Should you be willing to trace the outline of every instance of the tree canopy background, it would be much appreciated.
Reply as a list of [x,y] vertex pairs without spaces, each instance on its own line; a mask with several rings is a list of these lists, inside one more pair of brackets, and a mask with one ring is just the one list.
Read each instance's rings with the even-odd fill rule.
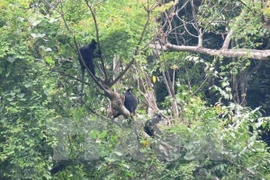
[[[270,179],[269,135],[270,97],[269,91],[270,85],[268,72],[270,67],[269,26],[270,11],[268,1],[244,0],[116,0],[20,0],[1,0],[0,5],[0,139],[0,179]],[[97,78],[87,73],[85,83],[85,93],[80,101],[81,73],[78,58],[78,48],[90,43],[94,38],[97,42],[103,58],[95,59]],[[132,88],[139,102],[136,115],[130,117],[123,104],[122,94],[125,88]],[[162,135],[152,138],[144,133],[143,125],[157,113],[161,114],[163,119],[159,126]],[[111,116],[116,110],[125,115],[112,121]]]

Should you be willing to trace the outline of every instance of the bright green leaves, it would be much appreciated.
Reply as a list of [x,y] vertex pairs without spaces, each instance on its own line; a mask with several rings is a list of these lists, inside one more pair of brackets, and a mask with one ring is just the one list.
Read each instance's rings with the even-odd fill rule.
[[[230,77],[240,72],[250,65],[248,61],[238,60],[227,66],[223,60],[215,63],[200,55],[192,56],[186,53],[172,52],[163,54],[160,58],[156,56],[149,58],[154,53],[146,47],[157,30],[156,16],[169,9],[173,1],[155,8],[146,27],[145,36],[140,37],[147,19],[147,12],[144,8],[150,7],[155,1],[140,0],[100,1],[88,1],[95,12],[102,53],[107,67],[111,67],[114,58],[120,60],[124,66],[134,57],[134,51],[141,39],[140,50],[135,57],[138,66],[124,82],[129,85],[136,81],[136,87],[146,86],[143,76],[149,73],[149,78],[156,87],[157,97],[168,97],[158,100],[163,113],[171,120],[172,110],[171,101],[179,108],[179,115],[170,126],[162,126],[162,139],[148,139],[143,137],[143,124],[148,118],[145,114],[145,103],[141,104],[134,122],[140,137],[137,137],[133,127],[120,120],[110,121],[105,116],[107,102],[90,80],[86,80],[85,106],[79,106],[80,73],[73,35],[80,46],[96,38],[96,31],[91,13],[83,0],[51,1],[55,9],[51,9],[45,3],[29,4],[25,1],[0,1],[0,7],[0,76],[1,80],[0,93],[0,168],[2,173],[0,179],[20,179],[24,177],[31,179],[51,179],[50,169],[62,160],[58,154],[72,162],[59,173],[53,176],[57,179],[69,178],[86,179],[205,179],[205,177],[196,177],[198,171],[208,174],[212,178],[216,173],[220,178],[234,179],[237,171],[245,179],[264,176],[269,161],[265,161],[268,155],[264,146],[258,139],[257,128],[269,126],[267,119],[259,119],[259,113],[233,104],[226,106],[219,102],[213,106],[208,106],[203,93],[211,86],[210,82],[216,80],[214,88],[219,96],[228,101],[232,98]],[[249,45],[257,45],[248,43],[244,36],[256,38],[264,35],[257,16],[252,18],[252,13],[237,1],[226,1],[216,0],[207,2],[199,7],[198,24],[207,31],[219,32],[219,28],[227,26],[226,22],[230,22],[231,27],[236,33],[234,37],[239,43],[243,40]],[[169,97],[163,83],[166,76],[172,78],[175,97]],[[249,168],[258,174],[253,175],[245,174]],[[231,19],[241,12],[241,7],[246,11],[237,18]],[[67,27],[59,12],[63,12],[69,31]],[[187,18],[195,19],[192,15],[185,14]],[[155,89],[149,84],[149,90]],[[248,131],[250,127],[254,128],[252,132]],[[187,12],[192,12],[187,5]],[[175,31],[177,36],[182,33]],[[205,42],[209,41],[205,35]],[[140,101],[144,101],[141,94]],[[168,157],[172,161],[166,161]]]
[[143,30],[143,27],[146,21],[146,13],[140,4],[135,1],[107,1],[101,5],[103,6],[98,7],[96,11],[96,15],[98,20],[98,26],[100,33],[101,38],[104,39],[103,48],[106,54],[113,58],[114,54],[118,54],[125,58],[130,58],[134,53],[135,48],[139,41],[140,36]]
[[47,63],[51,65],[55,63],[55,61],[51,58],[53,57],[46,57],[45,60]]
[[260,37],[264,37],[269,36],[269,33],[263,26],[261,14],[263,5],[262,6],[261,2],[248,1],[246,2],[245,2],[240,14],[234,18],[230,25],[231,30],[233,30],[233,37],[236,41],[236,45],[239,47],[256,48],[262,45],[262,38]]
[[[43,90],[44,75],[48,73],[40,61],[35,59],[36,54],[32,51],[34,48],[32,42],[32,38],[44,38],[30,31],[33,24],[29,23],[28,18],[35,15],[30,7],[29,1],[23,1],[17,2],[6,1],[6,5],[2,0],[0,6],[2,15],[0,20],[1,24],[0,29],[1,34],[0,39],[1,45],[0,52],[0,77],[1,81],[0,92],[1,109],[0,118],[0,124],[1,140],[0,147],[1,151],[0,160],[1,178],[16,179],[20,179],[24,177],[31,179],[36,179],[44,177],[50,177],[48,167],[51,161],[48,159],[49,149],[42,136],[45,129],[45,119],[53,115],[53,111],[46,107],[48,101]],[[38,26],[37,22],[34,26]],[[52,80],[50,83],[53,84]]]
[[[199,5],[199,10],[197,16],[198,23],[204,28],[204,31],[209,32],[221,31],[221,29],[225,26],[227,21],[231,19],[237,12],[238,14],[239,5],[237,2],[227,1],[210,1],[209,3],[205,3],[200,6]],[[232,6],[235,10],[235,12],[231,13]]]

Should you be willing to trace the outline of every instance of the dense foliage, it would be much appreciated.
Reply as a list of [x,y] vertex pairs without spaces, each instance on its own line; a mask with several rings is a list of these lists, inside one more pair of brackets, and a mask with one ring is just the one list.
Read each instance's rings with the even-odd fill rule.
[[[267,4],[250,0],[244,1],[232,0],[228,1],[216,0],[203,1],[183,0],[176,1],[134,0],[65,0],[61,1],[47,0],[1,0],[0,5],[0,174],[0,179],[186,179],[270,179],[269,128],[270,111],[269,76],[270,60],[255,60],[246,56],[213,56],[209,53],[194,53],[181,47],[197,46],[200,40],[200,32],[204,31],[203,48],[218,49],[222,47],[230,29],[234,31],[230,45],[232,49],[247,51],[269,49],[269,9]],[[110,99],[103,87],[117,91],[121,94],[125,87],[131,87],[139,102],[136,115],[126,119],[122,117],[112,120],[107,116]],[[87,74],[82,102],[80,101],[81,73],[78,58],[78,48],[88,43],[95,38],[102,53],[102,60],[95,59],[97,67],[97,80]],[[159,126],[162,134],[153,138],[146,135],[143,127],[146,121],[157,111],[162,114],[163,119]],[[155,48],[167,42],[176,44],[180,49]]]

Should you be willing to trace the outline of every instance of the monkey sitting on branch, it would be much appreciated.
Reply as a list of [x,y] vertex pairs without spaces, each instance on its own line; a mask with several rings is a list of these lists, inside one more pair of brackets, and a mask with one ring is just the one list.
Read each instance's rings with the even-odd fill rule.
[[[128,88],[124,94],[124,104],[125,108],[129,111],[130,114],[134,114],[137,107],[137,105],[138,103],[136,98],[132,92],[132,90],[130,87],[129,90]],[[116,118],[121,115],[121,112],[117,112],[113,117],[114,118]]]

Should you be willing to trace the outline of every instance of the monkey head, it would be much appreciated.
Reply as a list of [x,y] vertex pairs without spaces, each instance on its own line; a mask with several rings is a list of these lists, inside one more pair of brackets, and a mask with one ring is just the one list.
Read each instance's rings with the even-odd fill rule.
[[90,49],[94,49],[92,50],[96,49],[97,45],[97,42],[93,39],[89,45],[88,46],[92,48]]

